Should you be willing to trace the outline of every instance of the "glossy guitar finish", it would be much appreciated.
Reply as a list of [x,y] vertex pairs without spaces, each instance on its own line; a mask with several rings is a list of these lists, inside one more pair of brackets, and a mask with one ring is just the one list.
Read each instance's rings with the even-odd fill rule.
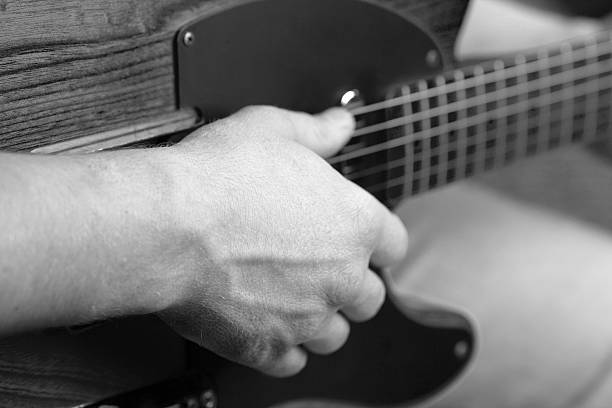
[[[235,408],[247,406],[255,408],[263,408],[286,402],[297,400],[333,401],[364,406],[388,406],[392,404],[406,404],[424,399],[440,390],[458,376],[470,359],[474,345],[470,327],[467,321],[455,316],[451,318],[452,323],[462,322],[456,326],[441,324],[437,327],[424,319],[422,323],[410,319],[389,299],[377,317],[370,322],[352,326],[351,336],[345,346],[338,352],[330,356],[310,356],[307,368],[296,377],[281,380],[268,377],[242,367],[222,361],[212,368],[210,355],[201,360],[202,366],[210,370],[215,381],[220,407]],[[438,311],[447,320],[450,311]],[[435,314],[435,309],[427,312]]]
[[206,395],[213,396],[218,408],[266,408],[293,401],[312,401],[338,403],[359,406],[388,406],[398,404],[402,406],[421,400],[442,388],[458,375],[470,359],[473,347],[469,323],[457,315],[438,309],[433,305],[416,305],[413,298],[398,300],[399,309],[389,299],[375,319],[364,324],[353,326],[348,343],[338,352],[330,356],[310,355],[308,366],[297,376],[287,379],[275,379],[235,364],[194,347],[190,359],[195,363],[193,368],[199,375],[189,376],[107,399],[82,408],[100,408],[110,406],[144,408],[159,408],[182,403],[201,403],[197,407],[208,408],[201,400]]

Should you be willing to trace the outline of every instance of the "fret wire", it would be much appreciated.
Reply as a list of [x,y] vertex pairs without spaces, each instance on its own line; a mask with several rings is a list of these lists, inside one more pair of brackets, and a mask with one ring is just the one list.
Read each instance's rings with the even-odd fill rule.
[[[574,126],[573,116],[574,108],[574,101],[572,87],[565,87],[563,91],[566,98],[563,103],[563,116],[565,120],[562,127],[562,132],[560,138],[561,144],[571,142]],[[569,66],[573,67],[574,63],[574,58],[572,52],[571,44],[562,44],[561,49],[563,62],[566,67]],[[569,84],[572,79],[571,70],[563,71],[564,80]]]
[[[608,117],[607,124],[607,133],[610,134],[612,133],[612,104],[610,104],[610,105],[607,109],[607,119]],[[607,89],[608,93],[607,94],[608,100],[612,100],[612,89]],[[605,109],[605,105],[604,103],[604,107]]]
[[[390,169],[397,169],[398,167],[406,165],[406,159],[402,158],[391,162],[375,166],[371,168],[350,174],[345,175],[348,179],[355,181],[375,174],[384,172]],[[556,127],[562,128],[565,121],[564,115],[560,115],[560,118],[555,120],[551,120],[551,130]],[[448,164],[456,164],[457,168],[461,165],[458,157],[453,160],[448,160]],[[498,152],[495,151],[490,155],[486,158],[493,158],[498,156]],[[496,160],[496,165],[505,165],[504,160]],[[529,126],[529,129],[537,129],[538,125],[537,124],[533,126]],[[612,104],[603,107],[604,109],[608,109],[612,108]],[[609,118],[607,123],[610,123],[611,118]],[[537,120],[533,121],[537,123]]]
[[528,134],[527,124],[530,107],[529,92],[528,86],[525,83],[528,77],[528,73],[524,68],[526,63],[525,56],[519,55],[516,59],[516,64],[519,69],[519,75],[518,77],[519,85],[522,91],[519,94],[519,102],[523,109],[519,109],[518,116],[518,122],[517,136],[514,150],[520,154],[526,154]]
[[[456,166],[455,171],[457,178],[461,178],[465,177],[466,168],[465,164],[467,160],[467,130],[459,129],[456,130],[457,144],[457,157],[459,165]],[[454,123],[458,123],[469,120],[466,108],[459,108],[457,111],[457,119]],[[457,100],[462,100],[466,98],[466,87],[461,87],[457,92]],[[456,83],[461,83],[465,81],[465,77],[463,72],[457,71],[455,74],[455,79]]]
[[[535,153],[545,150],[550,144],[552,129],[551,119],[552,115],[552,102],[550,99],[550,86],[547,86],[548,92],[545,92],[545,98],[544,106],[540,109],[539,120],[539,125],[538,136],[540,136],[543,132],[543,137],[537,137],[536,140]],[[545,78],[549,78],[551,73],[548,61],[548,51],[541,51],[538,58],[540,65],[541,74]]]
[[[505,160],[505,151],[507,150],[508,144],[507,122],[505,118],[495,117],[496,131],[495,136],[498,141],[496,147],[496,156],[494,159],[494,163],[503,163]],[[502,104],[507,107],[508,96],[505,93],[505,79],[503,75],[499,75],[496,81],[496,90],[501,91],[502,96],[500,100],[496,105],[497,108]],[[504,70],[504,62],[501,60],[495,63],[494,68],[499,73]]]
[[[366,187],[370,193],[375,193],[380,191],[384,188],[392,188],[398,185],[400,185],[404,182],[403,177],[399,177],[392,180],[388,180],[384,183],[380,183],[373,186],[366,186]],[[515,160],[512,161],[517,161],[525,157],[520,157],[514,153]],[[418,174],[416,174],[415,177],[422,177]],[[349,180],[355,181],[355,179],[351,179]],[[503,165],[500,162],[499,165]],[[468,178],[467,176],[463,178]],[[567,145],[562,145],[565,146]],[[494,156],[489,156],[492,157]],[[421,192],[423,191],[418,191]]]
[[[429,178],[431,174],[431,150],[432,134],[431,130],[432,128],[429,118],[425,118],[419,122],[422,134],[427,135],[420,142],[422,146],[418,155],[421,157],[421,168],[419,180],[419,184],[422,189],[425,186],[429,185]],[[430,103],[428,98],[425,98],[417,104],[419,112],[426,112],[430,110]],[[419,81],[418,86],[419,93],[427,89],[427,83],[424,81]]]
[[[527,142],[527,147],[510,149],[506,148],[501,154],[496,144],[492,149],[489,145],[487,141],[496,140],[496,133],[487,132],[485,141],[479,144],[480,148],[484,149],[485,157],[475,157],[470,160],[475,164],[475,172],[477,172],[498,166],[500,164],[504,164],[508,160],[514,159],[512,156],[517,154],[517,152],[526,157],[535,153],[539,142],[539,138],[530,138]],[[526,133],[531,134],[535,134],[540,127],[539,117],[534,117],[529,119]],[[558,118],[551,121],[551,128],[555,127],[561,122]],[[512,131],[508,134],[516,133],[516,129],[511,129]],[[516,123],[512,126],[518,129]],[[508,150],[513,154],[507,154]]]
[[[473,108],[481,104],[494,101],[499,100],[502,95],[507,98],[523,96],[520,94],[525,88],[525,84],[519,84],[489,93],[484,96],[477,96],[458,100],[444,107],[440,107],[434,108],[427,112],[419,112],[411,117],[395,118],[395,119],[364,127],[356,130],[353,137],[359,137],[391,128],[404,126],[411,120],[421,120],[433,115],[438,116],[455,110],[459,108]],[[585,79],[591,76],[589,67],[585,66],[565,72],[561,72],[548,78],[551,87],[558,85],[562,86],[571,82],[568,77],[575,80]],[[602,68],[612,69],[612,58],[604,65],[602,61],[596,64]],[[535,80],[528,83],[535,82],[536,87],[528,89],[530,91],[539,90],[543,81]],[[455,78],[464,76],[463,72],[457,70]],[[506,81],[516,78],[505,78]],[[464,87],[463,92],[470,87]],[[454,92],[461,92],[460,88]],[[416,100],[414,102],[420,102]]]
[[[476,145],[475,156],[476,158],[474,172],[479,172],[485,166],[485,162],[484,158],[486,154],[486,138],[487,134],[486,129],[482,126],[487,124],[484,120],[475,126],[476,136]],[[486,89],[484,79],[484,69],[478,66],[474,68],[474,78],[476,78],[476,94],[486,98]],[[477,114],[487,115],[486,107],[486,104],[481,104],[476,107],[477,111]],[[480,156],[483,160],[477,160]],[[479,147],[485,148],[483,150]],[[482,139],[484,136],[484,142]]]
[[[352,173],[346,174],[346,176],[352,179],[357,179],[361,178],[385,171],[387,164],[383,164],[372,167]],[[551,121],[551,128],[557,126],[558,123],[561,128],[561,124],[564,118],[559,119]],[[396,165],[406,162],[405,158],[391,162],[394,169]],[[538,125],[529,126],[529,130],[537,129]],[[489,157],[486,158],[496,157],[500,156],[498,152],[494,151],[495,155]],[[503,160],[495,160],[496,164],[497,163],[503,164]],[[457,162],[457,159],[453,160],[449,160],[449,162]]]
[[[384,188],[393,188],[394,186],[399,184],[403,182],[403,178],[396,178],[396,179],[377,184],[373,186],[366,186],[369,192],[374,193],[380,191]],[[519,157],[517,154],[512,155],[516,158],[513,162],[517,161],[521,159],[525,159],[525,157]],[[465,179],[469,178],[469,176],[466,176]],[[420,177],[417,173],[416,177]],[[515,153],[517,152],[512,152]]]
[[[451,83],[446,86],[442,89],[435,87],[429,89],[422,93],[421,92],[413,93],[408,97],[402,96],[360,107],[350,110],[355,115],[359,115],[387,109],[406,103],[416,101],[412,98],[419,98],[437,96],[440,91],[445,90],[449,92],[454,92],[457,90],[455,85]],[[583,57],[587,52],[585,48],[574,49],[571,42],[563,42],[558,49],[569,48],[575,61]],[[553,68],[559,68],[565,66],[564,58],[565,58],[563,50],[559,55],[553,56],[549,58],[549,65]],[[602,49],[600,55],[612,53],[612,31],[605,33],[602,38],[605,42],[606,48]],[[538,66],[538,61],[526,63],[527,73],[529,74],[537,72]],[[514,78],[517,74],[517,70],[515,66],[509,66],[505,68],[504,74],[510,74],[508,78]],[[491,72],[484,75],[485,82],[496,79],[496,72]],[[472,88],[475,84],[475,79],[469,78],[465,80],[464,85]],[[445,74],[453,77],[459,69]],[[490,62],[494,64],[498,61],[505,62],[503,58],[496,61]]]
[[[415,159],[414,150],[414,146],[410,146],[405,149],[407,156],[405,163],[408,163],[405,170],[405,181],[403,185],[403,192],[412,192],[414,187],[414,165]],[[411,104],[404,104],[402,108],[402,112],[404,113],[404,116],[412,116],[413,113]],[[409,86],[402,86],[400,90],[402,95],[409,95],[411,91]],[[414,132],[414,128],[410,129],[408,127],[412,125],[407,125],[406,130],[409,132]]]
[[[448,175],[448,166],[450,147],[449,134],[444,133],[439,136],[439,144],[438,142],[439,149],[438,156],[439,154],[438,172],[437,170],[438,180],[441,178],[446,179]],[[448,96],[444,93],[442,93],[438,100],[438,106],[446,106],[448,103]],[[441,126],[447,125],[449,121],[448,115],[441,115],[438,119],[438,125]],[[436,79],[436,86],[442,89],[445,85],[446,81],[444,77],[438,76]]]
[[[363,170],[354,173],[346,174],[353,179],[357,179],[365,177],[373,174],[378,173],[385,171],[387,164],[385,163]],[[432,154],[441,155],[443,147],[440,146],[436,149],[432,149]],[[392,165],[395,166],[405,162],[403,158],[392,162]],[[491,140],[496,138],[486,137],[483,143],[479,143],[478,146],[486,146],[486,141]],[[439,133],[434,136],[439,137],[449,136],[443,133]],[[536,129],[539,125],[529,126],[529,129]],[[406,147],[410,152],[410,144]],[[489,159],[492,157],[486,157]],[[410,166],[407,167],[410,168]]]
[[[436,187],[440,187],[449,183],[457,180],[453,180],[443,179],[436,186]],[[367,187],[366,185],[366,188],[373,193],[377,192],[376,187],[378,186],[371,186]],[[404,194],[397,197],[390,197],[391,200],[395,202],[399,199],[406,196],[405,194]],[[612,123],[610,121],[606,121],[606,125],[607,129],[612,127]],[[393,188],[394,182],[389,183],[388,181],[387,184],[388,185],[392,186],[389,188]],[[608,108],[611,112],[612,110],[612,105],[611,104]],[[501,166],[494,166],[490,169],[494,169],[499,167]],[[511,153],[515,153],[513,152],[508,152]],[[558,146],[562,146],[564,145],[560,145]]]
[[[390,148],[399,147],[412,140],[416,140],[424,135],[421,131],[383,143],[373,145],[354,152],[342,154],[334,157],[328,161],[332,164],[336,164],[341,161],[345,161],[371,154]],[[488,115],[497,115],[507,117],[511,115],[520,113],[519,108],[523,106],[519,103],[506,104],[506,106],[469,118],[465,118],[446,125],[437,127],[446,131],[457,130],[458,125],[463,125],[467,121],[469,126],[469,120],[482,119],[486,120]],[[563,102],[566,98],[554,98],[561,94],[567,94],[571,98],[583,95],[585,92],[583,87],[578,90],[574,84],[563,88],[559,91],[555,91],[546,96],[547,100],[549,95],[553,103],[558,102]],[[534,99],[534,103],[537,102],[537,106],[541,106],[543,98],[541,94],[538,98]],[[606,77],[612,75],[612,71],[606,72]],[[587,83],[593,82],[591,78]]]
[[[598,114],[597,108],[599,104],[599,94],[600,82],[597,70],[590,68],[591,73],[597,77],[597,81],[593,84],[594,91],[594,95],[586,95],[585,113],[584,124],[585,128],[583,137],[586,139],[592,134],[596,133]],[[588,41],[586,48],[587,50],[587,54],[586,58],[587,66],[591,66],[592,63],[597,63],[598,55],[598,42]]]
[[[534,112],[538,121],[538,125],[523,127],[521,131],[517,131],[518,135],[515,139],[520,141],[524,147],[519,148],[519,153],[503,148],[500,141],[507,142],[506,138],[495,137],[491,139],[488,130],[487,123],[477,123],[469,126],[484,126],[485,132],[481,129],[475,132],[479,137],[484,136],[484,140],[479,138],[476,144],[477,148],[476,153],[471,155],[468,163],[466,150],[463,151],[465,160],[475,173],[487,168],[495,167],[504,162],[506,156],[511,159],[515,156],[533,154],[548,146],[555,147],[562,144],[562,137],[556,138],[553,146],[552,139],[552,130],[557,124],[546,126],[542,124],[548,122],[547,118],[552,116],[552,99],[557,98],[555,105],[561,106],[561,110],[568,110],[567,106],[575,106],[576,98],[587,115],[596,115],[602,108],[598,108],[598,103],[601,98],[599,83],[605,78],[609,84],[610,72],[606,71],[599,72],[603,67],[607,67],[612,55],[608,55],[601,52],[585,49],[584,53],[589,56],[580,66],[572,61],[568,63],[568,55],[574,57],[578,55],[569,48],[569,53],[562,46],[560,58],[563,62],[562,68],[551,75],[552,70],[545,62],[551,62],[551,58],[546,58],[541,52],[536,60],[539,66],[536,77],[523,74],[523,79],[515,81],[522,86],[522,95],[513,87],[499,86],[502,80],[512,80],[503,76],[509,70],[500,70],[500,61],[503,69],[503,60],[496,61],[493,72],[498,75],[495,86],[496,91],[505,91],[512,90],[517,94],[519,103],[513,103],[507,95],[499,100],[492,100],[486,103],[492,103],[497,107],[503,102],[512,109],[496,109],[486,113],[489,105],[485,105],[485,114],[516,111],[523,99],[530,96],[529,92],[534,92],[537,96],[534,101],[544,103],[537,111],[529,112],[529,104],[523,106],[523,110],[518,110],[518,114],[523,113],[528,120],[513,123],[513,127],[518,127],[527,122]],[[442,141],[442,137],[449,135],[447,133],[437,134],[434,130],[454,128],[443,122],[449,117],[450,112],[437,118],[431,114],[436,112],[429,109],[429,115],[423,115],[422,112],[428,110],[422,107],[416,115],[411,115],[411,120],[405,127],[409,128],[419,121],[419,116],[424,117],[420,120],[432,125],[428,131],[420,133],[421,139],[432,139],[421,145],[426,150],[420,152],[420,158],[425,167],[411,177],[403,178],[404,193],[409,193],[416,189],[406,189],[411,179],[418,179],[420,185],[416,192],[420,192],[447,182],[450,177],[448,170],[448,164],[453,161],[448,154],[449,142]],[[442,90],[435,108],[444,107],[449,107],[447,96],[452,94],[451,88],[443,76],[436,78],[435,85],[438,90]],[[589,126],[584,133],[584,139],[593,136],[600,129],[609,127],[609,119],[600,119],[596,117],[597,122],[587,121]],[[476,72],[472,78],[462,78],[463,82],[452,84],[457,88],[463,84],[463,90],[467,89],[466,84],[468,80],[472,82],[476,81],[480,82],[475,97],[470,100],[479,99],[482,93],[481,86],[483,74]],[[417,93],[401,94],[406,99],[413,99],[418,107],[418,100],[412,95],[428,93],[422,81]],[[502,127],[506,127],[506,120],[500,120],[496,117],[495,127],[496,135],[506,133]],[[391,189],[396,183],[390,184],[388,178],[385,182],[385,190],[390,199]],[[572,124],[579,119],[570,114],[576,111],[572,107],[569,111],[570,115],[562,115],[562,120],[572,117]],[[520,72],[521,65],[526,66],[526,61],[519,61],[514,70]],[[399,138],[404,140],[409,137],[417,141],[418,131],[416,135],[409,135]],[[403,167],[413,169],[402,160],[393,162],[393,164],[401,162]],[[386,172],[390,174],[392,163],[387,163]],[[491,146],[495,147],[493,157],[488,153]],[[503,162],[499,159],[505,149],[509,151],[504,156]],[[554,82],[560,77],[567,80],[558,84]],[[431,160],[435,155],[438,160],[433,167]],[[536,133],[543,133],[543,137],[532,138]],[[532,87],[528,86],[533,82],[540,86]],[[481,112],[483,106],[477,106],[477,112]],[[569,141],[573,138],[573,130],[569,134]],[[433,138],[438,138],[438,143],[433,145]],[[492,140],[496,142],[492,145],[488,144]],[[612,115],[609,108],[608,118]],[[555,85],[561,85],[561,87],[555,89]],[[410,147],[406,151],[414,152]],[[559,98],[559,94],[567,94]],[[526,95],[524,89],[529,89]],[[371,175],[373,169],[368,169]],[[485,91],[489,84],[485,84]],[[582,92],[573,92],[580,89]],[[561,128],[568,129],[567,125]],[[433,124],[434,117],[437,122]],[[441,102],[446,96],[446,101]],[[582,101],[587,102],[582,106]],[[366,136],[365,132],[360,137]],[[408,171],[403,171],[405,176]],[[467,166],[461,166],[464,170]],[[483,113],[477,116],[482,117]],[[525,139],[520,139],[521,135]],[[451,175],[455,178],[456,174]]]

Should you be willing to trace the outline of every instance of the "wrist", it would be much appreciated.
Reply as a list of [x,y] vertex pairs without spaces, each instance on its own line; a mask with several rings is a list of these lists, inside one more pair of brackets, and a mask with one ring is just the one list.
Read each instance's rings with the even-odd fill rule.
[[176,228],[177,211],[172,189],[176,179],[168,172],[169,148],[121,151],[94,156],[89,164],[96,174],[95,179],[101,180],[96,187],[99,207],[92,210],[94,214],[101,212],[106,225],[102,225],[100,232],[107,242],[101,242],[102,251],[109,254],[109,258],[104,261],[101,285],[100,303],[94,307],[101,318],[123,315],[148,314],[160,312],[179,302],[185,283],[182,253],[186,244]]

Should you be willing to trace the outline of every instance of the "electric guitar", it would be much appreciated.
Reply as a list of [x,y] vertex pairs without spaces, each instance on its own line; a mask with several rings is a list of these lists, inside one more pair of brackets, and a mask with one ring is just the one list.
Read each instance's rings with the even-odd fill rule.
[[[612,109],[612,35],[608,32],[543,49],[468,67],[454,67],[449,52],[453,41],[444,37],[455,33],[467,3],[463,1],[262,0],[233,2],[209,9],[202,17],[182,24],[171,40],[177,108],[172,120],[152,119],[142,125],[105,131],[45,144],[32,150],[39,154],[85,152],[129,146],[154,138],[157,144],[178,138],[166,135],[233,112],[246,104],[269,104],[313,113],[341,103],[356,115],[359,126],[349,145],[329,161],[337,170],[392,207],[400,200],[564,145],[592,141],[609,134]],[[350,341],[340,352],[328,357],[313,357],[305,371],[293,379],[271,379],[191,346],[187,350],[190,376],[106,399],[86,406],[90,407],[114,406],[264,407],[295,400],[320,400],[378,406],[417,402],[440,391],[464,371],[477,347],[472,323],[461,313],[431,299],[409,298],[392,295],[374,321],[354,327]],[[97,391],[87,396],[91,401],[105,396]],[[83,394],[61,400],[78,403]],[[3,377],[2,354],[0,350],[0,383]],[[134,387],[126,383],[121,392]],[[29,146],[26,140],[14,146]],[[11,392],[0,389],[0,397]]]

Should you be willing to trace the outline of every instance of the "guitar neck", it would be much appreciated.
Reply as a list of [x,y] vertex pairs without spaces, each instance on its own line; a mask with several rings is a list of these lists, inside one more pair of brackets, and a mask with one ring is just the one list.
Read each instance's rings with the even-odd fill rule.
[[609,134],[612,110],[612,37],[610,31],[590,37],[510,58],[500,59],[452,71],[433,78],[404,86],[391,98],[378,104],[356,109],[356,115],[383,109],[386,117],[374,124],[365,125],[358,130],[351,150],[342,153],[332,161],[350,179],[357,182],[391,205],[402,199],[490,170],[508,165],[518,160],[573,143],[591,141]]

